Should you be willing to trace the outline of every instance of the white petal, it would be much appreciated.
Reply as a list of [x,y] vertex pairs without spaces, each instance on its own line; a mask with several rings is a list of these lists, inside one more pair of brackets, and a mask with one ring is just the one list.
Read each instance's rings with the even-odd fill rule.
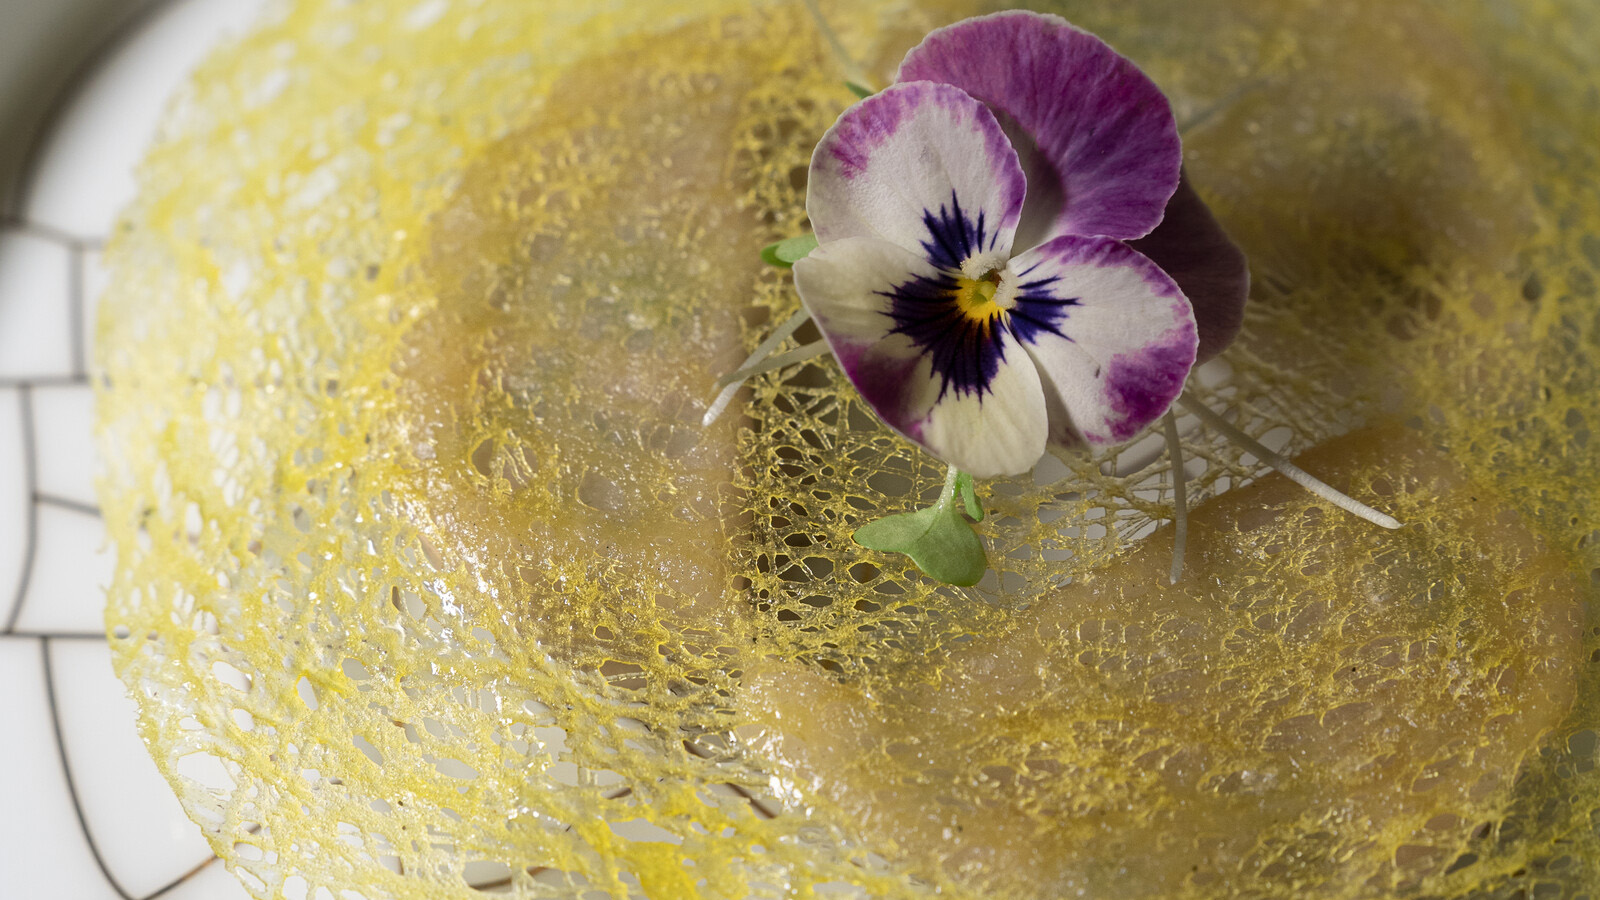
[[1085,440],[1098,445],[1125,442],[1162,415],[1179,395],[1196,355],[1196,325],[1190,305],[1175,283],[1151,261],[1120,242],[1102,237],[1059,237],[1014,259],[1010,265],[1020,284],[1018,303],[1010,315],[1011,328],[1038,366],[1051,410],[1051,443],[1067,446]]
[[976,253],[997,252],[1008,257],[1027,187],[1017,156],[993,114],[984,105],[953,86],[912,81],[890,87],[847,110],[821,140],[810,163],[807,209],[816,235],[824,244],[855,235],[884,239],[947,268],[958,268],[964,259]]
[[1000,365],[985,394],[951,392],[934,405],[921,429],[921,443],[939,458],[978,478],[1020,474],[1031,470],[1044,453],[1049,428],[1043,388],[1035,365],[1007,333],[1002,347],[1005,361]]

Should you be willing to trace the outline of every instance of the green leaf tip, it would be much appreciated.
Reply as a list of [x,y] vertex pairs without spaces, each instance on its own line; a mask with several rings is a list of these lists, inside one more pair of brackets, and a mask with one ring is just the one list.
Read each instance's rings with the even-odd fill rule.
[[909,513],[890,516],[865,525],[853,533],[855,543],[868,549],[905,554],[923,573],[940,582],[960,586],[972,586],[980,580],[988,566],[982,543],[970,525],[954,507],[935,506]]
[[867,549],[905,554],[923,573],[940,582],[958,586],[972,586],[980,580],[988,567],[986,554],[981,541],[962,511],[973,519],[982,519],[983,512],[977,500],[971,477],[952,469],[941,497],[933,506],[913,512],[889,516],[861,527],[853,534],[853,541]]
[[771,265],[783,268],[791,268],[794,263],[810,254],[818,245],[818,241],[814,234],[806,234],[777,242],[764,247],[761,252],[761,259]]
[[975,522],[981,522],[984,517],[984,512],[976,496],[974,482],[972,476],[964,472],[958,474],[956,483],[959,494],[964,504],[967,515]]
[[875,92],[864,85],[854,81],[848,80],[845,83],[846,87],[859,99],[865,99],[873,95]]

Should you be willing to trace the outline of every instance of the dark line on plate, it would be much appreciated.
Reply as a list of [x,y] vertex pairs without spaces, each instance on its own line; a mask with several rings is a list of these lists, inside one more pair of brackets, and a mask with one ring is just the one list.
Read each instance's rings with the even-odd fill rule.
[[[759,817],[770,820],[778,818],[780,814],[768,808],[762,800],[749,790],[739,785],[728,782],[722,783],[746,801],[751,808]],[[681,743],[690,754],[707,761],[712,758],[710,754],[690,740],[686,740]]]
[[33,495],[35,500],[40,503],[98,518],[101,510],[95,505],[43,492],[38,492]]
[[80,829],[93,859],[104,878],[121,900],[137,900],[126,892],[110,872],[90,832],[66,753],[57,697],[53,679],[53,668],[51,657],[50,639],[44,637],[41,641],[41,655],[47,700],[58,759]]
[[1,634],[13,633],[21,615],[28,588],[31,581],[37,546],[37,508],[32,499],[36,494],[36,456],[31,389],[25,385],[20,388],[18,395],[21,422],[20,433],[22,445],[25,487],[28,498],[25,516],[26,520],[22,567],[18,579],[12,605]]
[[32,222],[16,216],[0,217],[0,227],[16,233],[47,241],[64,247],[70,251],[83,251],[99,249],[105,242],[99,238],[82,238],[43,223]]
[[89,386],[89,381],[85,376],[70,375],[66,376],[10,377],[0,377],[0,388],[62,387]]
[[107,634],[100,632],[55,631],[42,631],[22,629],[0,634],[0,640],[11,639],[23,639],[34,640],[38,639],[59,640],[88,640],[103,641],[107,640]]
[[164,886],[139,900],[155,900],[190,880],[218,861],[218,857],[211,856],[196,865]]
[[53,677],[53,664],[51,660],[51,636],[42,636],[40,642],[46,692],[58,757],[81,832],[97,865],[106,881],[121,900],[155,900],[191,879],[218,860],[215,856],[208,857],[165,885],[141,898],[136,898],[126,892],[112,874],[101,855],[87,823],[87,817],[82,808],[65,747]]

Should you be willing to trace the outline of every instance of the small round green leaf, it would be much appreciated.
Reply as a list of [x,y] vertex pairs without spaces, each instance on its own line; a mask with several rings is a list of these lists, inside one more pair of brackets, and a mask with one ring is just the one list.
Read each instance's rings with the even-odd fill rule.
[[770,244],[761,250],[761,259],[771,265],[786,268],[792,267],[795,262],[805,257],[818,246],[818,241],[814,234],[806,234]]

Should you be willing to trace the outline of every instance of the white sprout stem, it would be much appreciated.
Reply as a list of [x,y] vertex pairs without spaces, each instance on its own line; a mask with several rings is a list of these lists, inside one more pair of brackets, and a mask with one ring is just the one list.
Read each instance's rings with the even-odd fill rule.
[[750,363],[718,379],[715,385],[721,390],[707,410],[702,420],[703,427],[708,427],[720,417],[729,405],[744,381],[751,377],[802,362],[829,352],[829,346],[825,340],[818,340],[783,353]]
[[1395,529],[1401,526],[1399,521],[1360,502],[1331,487],[1293,464],[1287,459],[1269,449],[1205,405],[1184,394],[1178,400],[1188,410],[1229,439],[1271,466],[1303,488],[1337,506],[1372,523],[1388,529]]
[[702,426],[707,428],[720,418],[736,395],[740,384],[734,384],[726,387],[718,394],[703,417]]
[[[809,312],[802,307],[766,338],[740,366],[740,370],[748,368],[762,361],[780,344],[809,319]],[[716,386],[721,390],[708,409],[703,419],[703,427],[708,427],[717,420],[731,403],[744,379],[742,378],[725,384],[724,379],[719,379]]]
[[1164,417],[1164,430],[1172,471],[1174,498],[1174,540],[1170,578],[1171,583],[1176,584],[1180,579],[1183,571],[1188,529],[1188,516],[1186,492],[1186,477],[1180,436],[1175,415],[1169,410]]
[[742,368],[719,378],[716,385],[725,389],[739,384],[751,377],[782,368],[828,353],[829,347],[826,341],[821,339],[780,354],[773,355],[762,361]]
[[769,356],[776,347],[797,330],[809,317],[808,311],[803,307],[768,336],[735,371],[719,378],[715,384],[719,388],[741,382],[755,372],[751,370]]
[[853,59],[823,13],[818,0],[804,0],[804,4],[813,18],[830,49],[845,70],[847,79],[871,91],[876,90],[861,68]]
[[713,424],[727,408],[739,389],[748,378],[791,365],[825,354],[829,349],[825,340],[819,340],[784,353],[772,356],[762,362],[742,368],[719,379],[716,385],[722,389],[707,411],[702,421],[703,428]]
[[946,479],[936,506],[944,506],[956,498],[961,471],[953,464],[948,467]]

